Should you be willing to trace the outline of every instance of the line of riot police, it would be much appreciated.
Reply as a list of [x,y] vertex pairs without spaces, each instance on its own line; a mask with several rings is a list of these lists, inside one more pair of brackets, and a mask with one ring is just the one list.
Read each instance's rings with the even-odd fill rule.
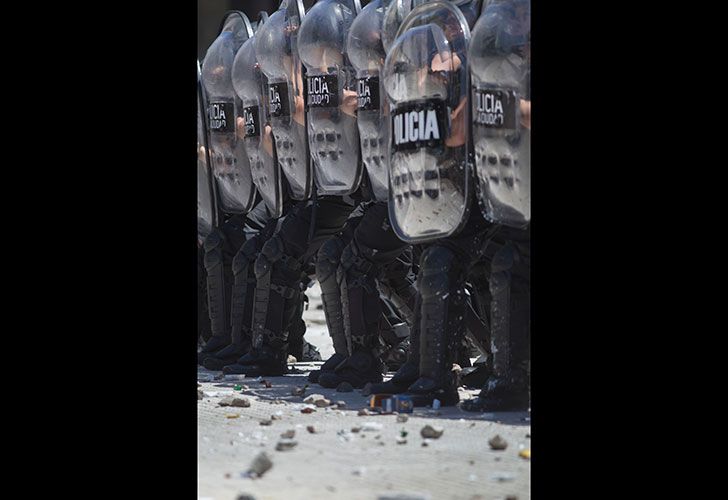
[[[252,376],[285,374],[289,352],[300,360],[317,360],[317,351],[303,340],[305,289],[317,279],[335,353],[308,377],[310,381],[332,389],[345,381],[364,393],[406,393],[417,406],[458,404],[460,383],[483,385],[480,396],[462,403],[465,410],[523,410],[529,405],[530,264],[530,0],[317,0],[283,0],[275,13],[262,13],[255,24],[237,10],[225,15],[219,35],[207,51],[200,71],[198,133],[198,222],[200,258],[202,308],[201,337],[206,337],[197,361],[208,369]],[[475,349],[483,363],[470,364]],[[396,368],[394,376],[384,383],[383,374]]]

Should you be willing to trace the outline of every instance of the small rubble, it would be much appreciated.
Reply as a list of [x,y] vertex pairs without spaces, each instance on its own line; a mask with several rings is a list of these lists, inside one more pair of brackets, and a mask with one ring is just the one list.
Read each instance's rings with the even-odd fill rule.
[[312,434],[315,434],[316,432],[316,430],[314,426],[313,425],[309,425],[308,427],[307,425],[307,431]]
[[308,404],[312,404],[318,407],[326,407],[330,406],[331,402],[330,400],[326,399],[323,395],[319,394],[313,394],[304,399],[304,403]]
[[339,409],[344,409],[348,406],[347,405],[345,401],[339,400],[340,401],[336,401],[336,407]]
[[308,384],[307,384],[302,387],[298,386],[297,386],[292,389],[291,394],[293,396],[303,396],[308,386]]
[[409,418],[408,416],[403,414],[398,414],[397,417],[396,421],[399,423],[403,423],[407,422]]
[[444,433],[444,428],[440,427],[434,427],[428,424],[421,429],[420,433],[423,438],[437,439]]
[[357,414],[359,416],[366,416],[371,415],[371,411],[370,413],[369,410],[365,408],[360,409]]
[[241,407],[245,408],[246,407],[250,407],[250,401],[246,398],[240,398],[229,396],[224,398],[219,402],[219,406],[224,407],[224,406]]
[[262,426],[268,426],[272,425],[272,420],[268,419],[264,420],[263,420],[258,423]]
[[259,477],[272,468],[273,464],[265,452],[260,452],[256,457],[251,464],[248,472],[256,475]]
[[294,429],[290,429],[280,434],[280,437],[284,439],[291,439],[295,437],[295,431]]
[[202,400],[203,398],[204,393],[198,389],[197,392],[198,400]]
[[300,410],[302,414],[308,414],[312,413],[316,411],[315,409],[310,407],[307,407]]
[[507,441],[500,436],[501,435],[496,435],[488,441],[488,443],[492,450],[505,450],[508,445]]
[[277,443],[276,447],[276,451],[287,451],[291,450],[299,444],[295,440],[291,439],[282,439]]

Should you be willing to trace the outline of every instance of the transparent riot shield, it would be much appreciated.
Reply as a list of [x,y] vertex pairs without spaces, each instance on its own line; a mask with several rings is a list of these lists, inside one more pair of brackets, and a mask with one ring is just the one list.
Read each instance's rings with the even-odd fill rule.
[[242,103],[243,109],[243,117],[238,119],[237,137],[243,141],[248,157],[251,170],[252,179],[272,217],[277,218],[283,214],[283,199],[280,169],[276,157],[267,99],[267,86],[256,57],[255,46],[255,36],[245,42],[239,50],[233,63],[232,76],[233,86]]
[[470,34],[467,22],[459,9],[449,2],[436,0],[415,7],[405,18],[389,51],[384,66],[384,88],[390,104],[390,139],[389,143],[390,175],[389,211],[393,227],[401,239],[408,242],[425,242],[455,234],[467,220],[471,185],[470,178],[468,123],[469,108],[467,104],[468,88],[466,50]]
[[292,200],[306,200],[312,195],[313,179],[307,138],[304,96],[303,68],[298,55],[297,44],[299,27],[305,11],[301,0],[284,0],[278,11],[269,16],[268,20],[259,28],[255,38],[255,52],[264,76],[267,80],[267,87],[271,127],[276,146],[277,160],[289,183]]
[[350,194],[358,189],[362,173],[359,151],[359,140],[356,116],[357,110],[357,83],[353,68],[346,53],[346,40],[351,24],[360,10],[358,3],[353,0],[319,0],[310,10],[301,24],[298,40],[298,49],[301,60],[306,68],[305,93],[309,147],[313,163],[318,193],[330,195]]
[[206,101],[202,85],[200,65],[198,60],[197,64],[198,80],[198,90],[197,101],[198,105],[197,124],[197,218],[198,238],[200,245],[211,231],[216,222],[216,215],[212,182],[212,175],[209,162],[205,116]]
[[356,72],[357,82],[357,115],[362,161],[368,173],[373,193],[377,201],[388,201],[389,174],[387,154],[389,128],[383,125],[389,120],[389,111],[381,84],[380,74],[386,55],[382,41],[382,24],[386,5],[391,0],[375,0],[364,8],[351,25],[347,41],[347,54]]
[[483,13],[473,29],[471,46],[469,52],[470,75],[472,79],[472,117],[476,172],[479,186],[478,193],[482,210],[486,218],[493,222],[519,228],[526,228],[531,218],[530,175],[530,0],[491,0],[484,8]]
[[242,104],[233,87],[231,75],[234,58],[241,45],[253,35],[249,20],[240,12],[234,11],[227,14],[223,20],[221,32],[209,48],[204,59],[202,70],[203,83],[208,95],[208,112],[207,123],[209,132],[210,156],[220,205],[223,212],[245,214],[251,209],[255,200],[256,189],[251,176],[249,161],[242,140],[237,139],[236,124],[238,118],[243,116]]

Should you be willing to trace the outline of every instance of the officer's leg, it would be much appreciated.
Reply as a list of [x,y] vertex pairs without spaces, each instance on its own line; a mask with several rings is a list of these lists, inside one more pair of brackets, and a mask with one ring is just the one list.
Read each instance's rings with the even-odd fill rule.
[[243,373],[251,375],[280,375],[286,371],[286,356],[289,328],[301,303],[302,297],[301,283],[304,278],[303,265],[328,237],[340,230],[353,207],[333,200],[320,200],[316,212],[316,230],[313,238],[309,239],[313,208],[311,203],[299,203],[286,218],[278,232],[265,243],[255,263],[256,283],[252,325],[253,337],[253,348],[234,365],[226,366],[223,371],[227,373]]
[[265,227],[242,245],[232,261],[232,270],[234,279],[231,302],[231,344],[210,356],[204,362],[204,366],[211,370],[221,370],[224,366],[235,363],[237,359],[247,353],[251,346],[251,337],[250,326],[252,318],[253,298],[256,283],[254,269],[254,264],[264,244],[272,235],[275,229],[277,221],[271,219]]
[[212,334],[210,324],[210,319],[208,310],[206,285],[207,279],[204,264],[204,247],[198,244],[198,268],[197,272],[198,280],[198,335],[201,343],[207,342]]
[[234,256],[245,241],[244,222],[244,217],[238,216],[233,216],[218,229],[213,229],[205,240],[204,245],[205,250],[204,263],[207,276],[207,286],[208,304],[212,334],[211,338],[198,355],[198,363],[202,364],[209,355],[227,346],[231,341],[229,315],[233,281],[232,268],[232,261]]
[[383,325],[383,315],[376,281],[384,266],[395,260],[408,246],[396,237],[388,221],[386,204],[379,203],[369,207],[355,230],[353,239],[342,252],[341,265],[337,271],[337,278],[339,282],[345,331],[349,345],[351,356],[332,372],[322,373],[318,382],[325,387],[334,387],[345,381],[359,388],[369,382],[382,382],[382,364],[378,357],[379,335]]
[[491,328],[493,359],[492,374],[487,381],[479,396],[462,404],[463,409],[471,411],[515,411],[528,409],[529,399],[530,321],[530,234],[526,231],[503,227],[498,239],[498,248],[492,260],[490,285],[491,301]]

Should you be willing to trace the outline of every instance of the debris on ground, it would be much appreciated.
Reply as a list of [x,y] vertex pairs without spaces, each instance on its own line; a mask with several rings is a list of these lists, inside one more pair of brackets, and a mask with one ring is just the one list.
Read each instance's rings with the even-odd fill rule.
[[403,423],[407,422],[409,417],[406,415],[405,415],[399,414],[401,415],[397,415],[397,417],[396,421],[399,423]]
[[248,399],[246,398],[233,398],[232,403],[231,401],[231,406],[236,407],[241,407],[245,408],[246,407],[250,407],[250,403]]
[[353,387],[349,382],[343,381],[337,386],[336,391],[339,392],[353,392],[354,388]]
[[513,481],[516,477],[512,474],[506,473],[501,472],[503,473],[497,473],[491,476],[492,479],[496,481],[501,482]]
[[198,382],[211,382],[215,379],[214,378],[212,374],[198,374],[197,378]]
[[290,439],[282,439],[277,443],[276,447],[276,451],[287,451],[293,449],[298,444],[297,441]]
[[524,449],[519,452],[519,457],[526,459],[530,459],[531,458],[531,454],[530,449]]
[[347,405],[345,401],[343,401],[339,400],[341,401],[336,401],[336,405],[338,409],[343,409],[347,407]]
[[307,427],[307,431],[312,434],[315,434],[316,432],[316,430],[314,426],[310,425],[308,426]]
[[268,419],[260,421],[260,425],[264,426],[268,426],[272,425],[272,421],[271,419]]
[[272,383],[270,381],[266,380],[261,380],[260,383],[264,385],[266,388],[270,388],[272,387]]
[[227,397],[225,397],[221,400],[218,402],[219,406],[223,407],[232,405],[233,397],[231,396]]
[[307,384],[302,387],[298,386],[297,386],[292,389],[291,394],[293,396],[303,396],[308,386],[308,384]]
[[308,414],[315,412],[316,410],[312,408],[308,407],[301,409],[301,413]]
[[367,416],[371,414],[366,408],[362,408],[362,409],[358,411],[357,415],[360,416]]
[[404,437],[401,436],[397,438],[396,441],[397,444],[405,444],[407,443],[407,439]]
[[308,404],[312,404],[318,407],[326,407],[331,404],[330,400],[326,399],[323,395],[319,394],[313,394],[304,399],[304,403]]
[[255,458],[251,464],[249,469],[249,473],[253,473],[260,477],[266,472],[271,469],[273,465],[271,461],[265,452],[260,452]]
[[236,500],[257,500],[252,495],[246,494],[242,494],[238,496]]
[[420,433],[423,438],[427,438],[436,439],[440,437],[444,432],[444,428],[440,427],[434,427],[428,424],[421,429]]
[[230,419],[239,418],[240,415],[238,414],[226,414],[226,418]]
[[507,441],[500,436],[501,435],[496,435],[488,441],[489,444],[492,450],[505,450],[508,445]]
[[353,427],[351,429],[352,434],[353,433],[357,433],[361,431],[361,427],[357,426]]
[[372,422],[368,422],[363,425],[361,430],[366,432],[373,431],[378,431],[383,429],[383,425],[380,423]]
[[203,399],[203,395],[204,393],[198,389],[198,391],[197,389],[198,400],[202,400]]
[[430,440],[428,439],[424,439],[421,446],[424,447],[428,447],[429,445]]
[[271,420],[282,420],[282,412],[277,412],[276,414],[272,414],[271,416]]
[[294,429],[290,429],[280,434],[280,437],[286,439],[292,439],[295,435],[295,431]]
[[238,384],[235,384],[233,388],[234,390],[238,391],[242,390],[242,385]]

